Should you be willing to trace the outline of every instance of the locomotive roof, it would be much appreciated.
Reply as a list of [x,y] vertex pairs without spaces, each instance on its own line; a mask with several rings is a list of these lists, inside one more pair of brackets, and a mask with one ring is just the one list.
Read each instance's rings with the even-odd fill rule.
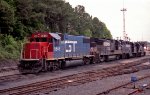
[[35,37],[52,37],[58,40],[62,38],[56,33],[43,32],[35,32],[37,33],[33,33],[32,35],[33,39]]
[[59,34],[54,33],[49,33],[51,36],[58,40],[62,38],[58,35]]

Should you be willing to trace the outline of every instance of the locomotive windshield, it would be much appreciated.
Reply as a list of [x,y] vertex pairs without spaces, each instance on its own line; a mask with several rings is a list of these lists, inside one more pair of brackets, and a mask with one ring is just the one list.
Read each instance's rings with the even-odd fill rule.
[[31,37],[30,42],[50,42],[51,44],[52,40],[51,38],[32,38]]

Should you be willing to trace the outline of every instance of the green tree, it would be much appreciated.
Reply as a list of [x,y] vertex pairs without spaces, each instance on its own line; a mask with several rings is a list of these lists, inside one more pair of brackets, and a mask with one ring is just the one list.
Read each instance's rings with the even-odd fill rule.
[[15,21],[14,18],[14,10],[13,9],[6,1],[2,0],[0,2],[0,32],[3,34],[12,34],[13,30],[13,26]]

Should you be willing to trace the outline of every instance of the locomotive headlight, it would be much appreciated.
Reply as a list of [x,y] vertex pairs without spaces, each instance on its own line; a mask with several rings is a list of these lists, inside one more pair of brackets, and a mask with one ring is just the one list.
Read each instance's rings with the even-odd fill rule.
[[144,47],[145,50],[148,48]]

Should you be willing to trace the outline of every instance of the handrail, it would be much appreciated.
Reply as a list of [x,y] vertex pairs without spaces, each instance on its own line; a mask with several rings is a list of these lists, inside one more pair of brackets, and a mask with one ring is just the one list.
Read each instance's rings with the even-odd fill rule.
[[45,57],[48,56],[44,54],[47,52],[48,52],[48,47],[50,46],[46,47],[43,47],[43,52]]
[[24,46],[23,48],[23,43],[21,43],[21,50],[20,55],[21,53],[20,58],[21,59],[23,59],[24,55],[21,54],[24,54],[24,49],[23,51]]

